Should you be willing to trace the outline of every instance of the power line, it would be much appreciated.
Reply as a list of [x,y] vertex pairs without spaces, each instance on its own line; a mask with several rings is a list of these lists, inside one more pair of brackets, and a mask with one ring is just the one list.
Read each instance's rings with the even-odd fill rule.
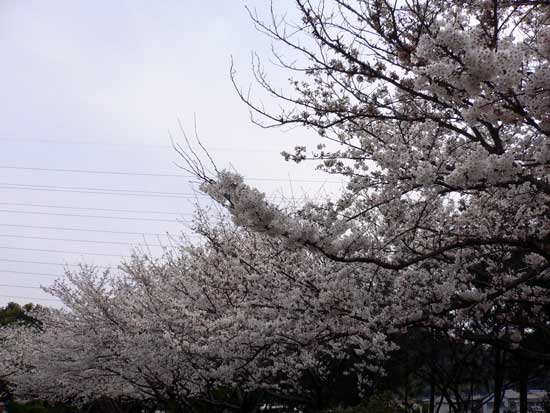
[[[124,196],[134,196],[155,197],[166,198],[189,199],[196,199],[200,198],[205,199],[210,199],[209,195],[201,194],[197,194],[169,192],[138,190],[105,189],[99,188],[75,187],[60,187],[45,185],[13,184],[0,182],[0,188],[4,189],[25,190],[52,192],[83,193],[88,194],[113,195]],[[268,196],[265,198],[273,201],[300,200],[306,200],[309,198],[307,197]]]
[[131,256],[120,254],[114,254],[100,253],[90,252],[72,251],[49,249],[42,249],[36,248],[18,247],[4,246],[0,246],[0,249],[17,250],[24,251],[43,252],[58,253],[79,255],[86,256],[86,255],[101,256],[121,258],[131,258]]
[[173,223],[181,222],[185,223],[189,223],[192,221],[185,221],[173,219],[172,220],[168,219],[144,218],[136,217],[125,217],[107,216],[103,216],[80,214],[76,214],[56,213],[37,211],[26,211],[8,210],[4,210],[0,209],[0,213],[8,213],[27,214],[40,215],[59,216],[68,217],[91,218],[110,219],[114,219],[140,221],[170,222]]
[[[118,231],[107,230],[103,230],[84,228],[74,228],[51,226],[42,226],[32,225],[18,224],[0,223],[0,226],[21,228],[38,229],[48,229],[70,231],[92,232],[101,233],[117,234],[126,235],[151,236],[159,237],[163,236],[166,237],[171,236],[167,233],[160,233],[140,232]],[[186,235],[192,237],[196,235]]]
[[6,142],[27,143],[57,143],[61,144],[82,145],[88,145],[111,146],[138,146],[147,147],[168,148],[172,148],[172,145],[147,144],[138,142],[132,143],[121,143],[102,141],[72,141],[53,139],[29,139],[7,138],[0,138],[0,141]]
[[[39,261],[17,260],[0,258],[0,261],[6,262],[19,263],[29,264],[52,265],[65,267],[69,266],[70,267],[78,267],[81,265],[79,264],[59,263],[49,262]],[[92,267],[100,269],[109,269],[111,270],[116,268],[117,267],[107,266],[103,266],[95,265]]]
[[31,286],[14,285],[8,284],[0,284],[0,287],[17,288],[35,289],[41,289],[41,287]]
[[41,186],[31,187],[5,186],[0,186],[2,189],[25,190],[51,192],[79,193],[98,195],[108,195],[131,196],[153,197],[162,198],[167,198],[190,199],[194,199],[193,197],[185,196],[156,195],[154,195],[143,193],[122,193],[102,191],[86,190],[57,189],[40,187]]
[[56,298],[46,298],[30,297],[22,296],[6,295],[0,294],[0,298],[1,297],[12,299],[34,300],[41,301],[50,301],[61,302],[61,300]]
[[52,241],[80,242],[87,243],[106,244],[121,245],[128,246],[132,246],[139,247],[137,246],[152,247],[162,247],[167,245],[157,244],[148,244],[140,243],[120,242],[111,241],[89,240],[75,239],[59,238],[55,238],[35,236],[9,235],[11,234],[0,234],[0,237],[16,238],[25,239],[32,239]]
[[[163,177],[192,179],[196,179],[196,177],[192,175],[179,174],[157,173],[136,172],[124,171],[109,171],[93,170],[73,169],[51,168],[29,167],[14,166],[4,165],[0,165],[0,169],[25,170],[35,171],[52,172],[85,173],[83,174],[105,174],[116,175],[139,176]],[[312,183],[319,183],[342,184],[342,181],[331,181],[319,179],[301,179],[267,178],[263,178],[245,177],[246,180],[253,181],[291,182]]]
[[186,213],[166,211],[137,210],[120,209],[102,208],[88,207],[66,206],[57,205],[41,204],[17,203],[4,202],[0,202],[0,205],[22,206],[31,207],[39,207],[61,209],[89,210],[98,211],[118,212],[133,213],[146,213],[155,214],[178,215],[193,215],[190,213]]
[[44,185],[0,182],[0,185],[29,188],[42,188],[56,190],[64,190],[87,191],[95,191],[110,192],[135,195],[136,194],[145,194],[159,196],[169,195],[174,196],[197,197],[195,196],[208,197],[208,195],[202,194],[177,192],[155,191],[135,189],[135,190],[111,188],[80,187],[71,187]]
[[[138,142],[129,142],[125,143],[101,141],[72,141],[52,139],[27,139],[5,138],[0,138],[0,141],[7,142],[26,143],[24,142],[37,143],[52,143],[76,145],[86,145],[109,146],[118,146],[122,147],[127,146],[157,148],[165,148],[173,149],[173,145],[149,144]],[[208,147],[208,151],[229,151],[248,152],[267,153],[271,153],[281,149],[278,147],[271,147],[274,149],[266,149],[262,150],[246,148],[226,147]]]
[[41,273],[39,271],[38,273],[34,272],[35,273],[20,271],[16,271],[5,269],[0,269],[0,273],[7,273],[20,275],[37,276],[41,276],[54,277],[58,278],[64,276],[64,274]]
[[30,167],[13,166],[5,165],[0,165],[0,169],[23,170],[35,171],[54,172],[84,173],[87,174],[101,174],[120,175],[141,176],[164,177],[184,178],[191,179],[196,177],[191,175],[179,174],[155,173],[136,172],[124,171],[104,171],[94,170],[72,169],[52,168]]
[[44,252],[61,253],[66,254],[85,255],[104,256],[111,257],[126,258],[130,258],[129,256],[114,254],[99,253],[87,252],[69,251],[63,250],[38,249],[32,248],[20,247],[0,246],[0,249],[19,250],[23,251]]

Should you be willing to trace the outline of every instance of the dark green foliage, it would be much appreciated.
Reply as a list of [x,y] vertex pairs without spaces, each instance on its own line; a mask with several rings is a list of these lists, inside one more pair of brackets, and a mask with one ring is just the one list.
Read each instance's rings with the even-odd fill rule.
[[15,323],[19,323],[37,325],[37,320],[27,314],[27,313],[35,307],[31,302],[22,306],[14,302],[10,302],[4,308],[0,308],[0,326],[4,326]]
[[35,401],[24,404],[14,402],[10,403],[8,411],[10,413],[48,413],[42,401]]
[[7,405],[7,412],[10,413],[83,413],[87,410],[81,412],[77,409],[69,406],[58,404],[54,404],[43,401],[38,400],[34,400],[24,403],[19,403],[11,401]]

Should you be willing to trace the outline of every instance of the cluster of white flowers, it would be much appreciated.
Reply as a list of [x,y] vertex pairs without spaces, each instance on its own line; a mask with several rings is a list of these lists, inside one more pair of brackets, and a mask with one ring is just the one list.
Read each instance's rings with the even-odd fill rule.
[[[514,294],[521,294],[526,303],[541,301],[542,286],[525,289],[525,284],[548,277],[550,224],[550,110],[549,27],[550,5],[537,2],[514,5],[509,2],[474,1],[460,4],[446,1],[425,3],[423,11],[405,4],[398,6],[367,0],[354,9],[355,2],[343,1],[348,10],[366,11],[356,27],[348,22],[356,20],[341,7],[341,25],[327,24],[335,16],[323,14],[325,9],[309,8],[312,37],[321,52],[312,59],[311,82],[299,82],[296,112],[309,114],[301,122],[322,130],[321,134],[343,143],[332,151],[327,143],[319,148],[320,169],[350,178],[347,189],[336,202],[308,206],[306,212],[289,214],[279,211],[265,225],[257,218],[275,210],[264,199],[257,203],[254,220],[241,220],[241,216],[253,217],[249,210],[229,209],[235,222],[285,242],[289,240],[339,263],[369,265],[382,272],[378,280],[393,292],[385,300],[356,307],[354,313],[372,319],[371,305],[376,305],[377,315],[391,324],[428,321],[443,326],[453,318],[467,324],[468,317],[484,318],[496,307],[492,304],[517,299]],[[377,41],[354,42],[338,35],[343,26],[351,33],[362,31],[373,34]],[[257,190],[241,183],[231,198]],[[217,191],[226,176],[221,174],[206,192]],[[274,39],[300,46],[274,31]],[[511,313],[497,315],[504,322],[513,318]],[[337,69],[333,62],[350,61]]]
[[[215,241],[201,246],[189,246],[170,252],[160,261],[137,255],[122,267],[118,277],[87,266],[69,274],[48,291],[61,299],[67,308],[60,310],[39,310],[32,315],[41,321],[41,329],[13,328],[3,330],[2,360],[12,373],[9,378],[20,398],[32,396],[50,400],[88,401],[98,395],[179,402],[207,398],[211,386],[238,387],[245,389],[269,388],[282,392],[295,392],[304,372],[316,372],[320,377],[331,372],[326,369],[327,356],[349,359],[348,349],[362,355],[348,360],[351,371],[366,361],[373,366],[394,348],[382,332],[373,330],[378,322],[374,308],[358,313],[350,301],[380,302],[382,285],[367,290],[368,280],[362,275],[369,267],[333,263],[303,249],[292,251],[266,237],[241,230],[227,223],[212,227],[203,221],[199,226],[204,235]],[[307,388],[298,392],[307,397]]]

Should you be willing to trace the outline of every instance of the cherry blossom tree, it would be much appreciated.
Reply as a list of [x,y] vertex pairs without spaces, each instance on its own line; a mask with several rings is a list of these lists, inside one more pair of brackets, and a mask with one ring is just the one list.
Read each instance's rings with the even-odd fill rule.
[[334,262],[362,265],[365,277],[386,286],[385,299],[376,303],[386,311],[374,311],[385,332],[418,324],[427,325],[511,352],[531,360],[548,360],[548,351],[530,345],[532,334],[549,330],[548,288],[550,261],[550,140],[550,4],[542,1],[350,1],[295,1],[302,20],[293,23],[273,10],[266,21],[252,11],[257,27],[275,41],[277,63],[299,76],[291,81],[294,93],[284,93],[270,83],[262,67],[256,66],[256,79],[284,108],[272,113],[240,91],[241,98],[251,107],[257,123],[265,127],[297,124],[317,130],[322,140],[311,156],[303,146],[297,146],[294,153],[282,153],[286,159],[295,161],[318,160],[318,169],[348,177],[348,188],[336,201],[309,205],[290,214],[269,203],[261,192],[246,184],[240,175],[224,170],[210,177],[195,158],[187,157],[189,168],[203,179],[202,190],[228,208],[236,224],[325,256]]
[[[311,156],[303,146],[283,156],[292,161],[318,160],[318,169],[348,177],[347,188],[336,201],[309,205],[290,214],[269,203],[261,192],[246,184],[240,175],[225,171],[209,177],[192,157],[188,166],[203,178],[202,190],[227,207],[235,223],[320,254],[336,263],[363,264],[366,278],[375,273],[377,282],[389,284],[385,308],[392,308],[385,325],[397,327],[420,323],[471,332],[472,320],[489,319],[496,311],[507,327],[492,335],[481,329],[477,338],[506,347],[519,347],[525,335],[525,319],[531,328],[549,325],[547,312],[550,259],[550,61],[550,7],[546,1],[438,1],[334,0],[318,1],[296,0],[301,19],[293,23],[273,10],[266,20],[250,11],[259,29],[275,40],[275,55],[281,65],[299,76],[291,81],[295,92],[286,94],[270,84],[264,71],[256,65],[256,78],[264,88],[283,104],[282,112],[272,113],[241,92],[241,96],[257,115],[256,121],[265,127],[295,124],[317,129],[322,140]],[[289,64],[283,58],[287,55],[294,59]]]
[[[211,409],[254,410],[262,401],[273,399],[320,409],[332,394],[328,382],[349,379],[352,388],[365,388],[370,377],[380,372],[380,362],[393,347],[377,323],[377,317],[369,314],[382,299],[381,283],[369,285],[361,270],[362,264],[339,264],[304,249],[290,249],[272,238],[236,227],[225,220],[213,226],[203,215],[197,222],[197,231],[207,239],[203,245],[168,249],[162,260],[136,254],[129,262],[122,264],[119,276],[84,266],[55,284],[48,291],[62,300],[66,308],[62,310],[42,309],[32,314],[41,322],[41,329],[21,328],[4,330],[3,362],[12,373],[9,377],[17,396],[83,404],[101,396],[117,400],[142,400],[187,411],[206,405]],[[371,300],[372,306],[362,305]]]
[[215,371],[212,360],[197,351],[193,355],[182,343],[189,342],[201,346],[195,338],[200,334],[198,308],[183,310],[176,308],[185,300],[175,301],[161,292],[169,285],[164,283],[165,274],[160,267],[154,272],[144,274],[147,262],[136,257],[128,266],[125,275],[117,278],[107,272],[102,274],[92,267],[82,267],[78,272],[68,273],[64,280],[48,290],[61,299],[67,308],[62,310],[43,310],[33,315],[42,322],[42,329],[15,329],[4,331],[5,340],[4,353],[16,354],[15,373],[8,379],[13,383],[16,394],[21,397],[78,403],[84,403],[103,397],[115,399],[153,400],[160,406],[176,406],[179,411],[190,411],[190,401],[208,388],[208,378],[201,375],[202,371]]

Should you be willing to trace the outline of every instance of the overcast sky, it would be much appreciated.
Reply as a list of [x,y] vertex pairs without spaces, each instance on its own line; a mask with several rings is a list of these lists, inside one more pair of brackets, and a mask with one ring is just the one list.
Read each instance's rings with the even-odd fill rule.
[[[231,55],[235,61],[239,81],[245,87],[252,83],[251,52],[256,51],[268,63],[271,41],[256,31],[245,9],[245,3],[266,13],[268,1],[209,1],[191,0],[157,1],[38,1],[3,0],[0,4],[0,77],[2,121],[0,127],[1,160],[0,202],[0,304],[15,301],[56,305],[38,287],[50,283],[63,272],[63,266],[83,262],[115,267],[134,244],[149,243],[153,254],[161,253],[155,244],[168,242],[166,237],[151,235],[187,231],[184,222],[192,211],[193,193],[189,179],[175,176],[183,173],[174,164],[179,158],[170,145],[170,132],[181,142],[178,117],[191,135],[195,115],[200,136],[221,167],[233,166],[272,196],[301,197],[304,191],[314,197],[329,177],[312,172],[312,165],[297,167],[284,162],[279,154],[281,150],[313,142],[313,133],[300,128],[290,131],[261,129],[251,124],[248,111],[235,92],[229,78]],[[271,70],[274,81],[285,80],[290,74]],[[280,1],[275,3],[281,11],[290,10],[291,1]],[[326,183],[323,188],[334,188],[336,184]]]

